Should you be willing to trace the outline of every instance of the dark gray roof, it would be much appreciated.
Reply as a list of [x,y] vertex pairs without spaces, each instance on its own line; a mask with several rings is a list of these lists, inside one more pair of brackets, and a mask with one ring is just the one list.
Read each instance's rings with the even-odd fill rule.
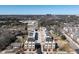
[[28,38],[28,41],[34,41],[36,40],[32,38]]
[[46,37],[46,41],[52,41],[52,38],[48,37],[47,39]]
[[74,50],[79,54],[79,49]]
[[33,33],[29,33],[29,36],[33,36]]

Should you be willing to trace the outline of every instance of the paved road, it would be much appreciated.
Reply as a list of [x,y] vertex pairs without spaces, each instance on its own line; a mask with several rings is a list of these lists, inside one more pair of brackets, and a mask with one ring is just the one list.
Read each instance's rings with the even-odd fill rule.
[[68,35],[63,32],[62,32],[66,37],[69,42],[70,42],[70,46],[74,49],[79,49],[79,45],[75,42],[74,43],[73,39],[71,39]]

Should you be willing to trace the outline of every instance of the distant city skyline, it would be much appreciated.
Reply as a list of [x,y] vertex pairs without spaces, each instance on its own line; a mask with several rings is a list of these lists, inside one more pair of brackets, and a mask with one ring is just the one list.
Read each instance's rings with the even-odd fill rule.
[[0,5],[0,15],[39,15],[50,14],[63,15],[61,14],[66,15],[75,15],[75,14],[79,15],[79,5]]

